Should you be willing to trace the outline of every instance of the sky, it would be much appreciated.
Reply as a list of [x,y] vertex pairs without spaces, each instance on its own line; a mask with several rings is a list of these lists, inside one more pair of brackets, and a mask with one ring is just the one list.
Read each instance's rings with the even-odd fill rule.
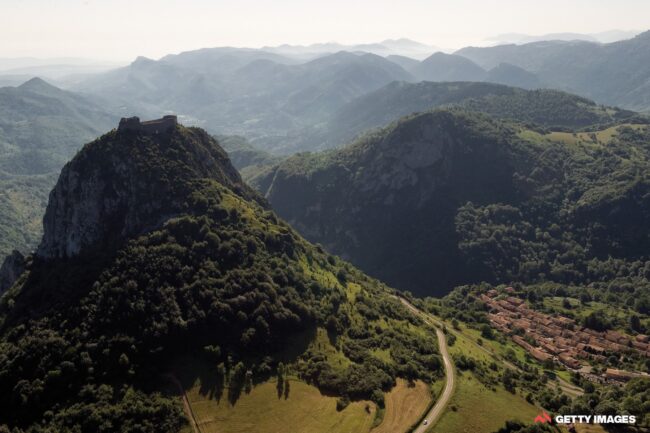
[[650,0],[337,0],[10,0],[0,0],[0,57],[82,57],[105,60],[128,61],[139,55],[157,59],[166,54],[207,47],[224,46],[255,47],[284,44],[309,44],[318,42],[365,43],[404,37],[447,49],[458,48],[468,45],[484,45],[486,39],[497,34],[514,32],[534,35],[559,32],[594,33],[615,29],[628,30],[647,30],[650,26]]

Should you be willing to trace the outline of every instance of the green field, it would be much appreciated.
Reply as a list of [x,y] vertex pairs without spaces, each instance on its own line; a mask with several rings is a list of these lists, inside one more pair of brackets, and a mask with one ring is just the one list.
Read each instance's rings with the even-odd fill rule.
[[[224,395],[219,401],[201,393],[198,385],[188,391],[187,396],[201,433],[287,433],[314,433],[329,432],[333,433],[368,432],[372,425],[375,414],[375,404],[368,402],[354,402],[338,413],[336,409],[336,398],[323,395],[314,387],[297,380],[291,380],[289,398],[278,397],[275,380],[254,387],[250,394],[243,394],[233,407]],[[193,433],[192,428],[188,426],[182,433]]]
[[415,382],[413,386],[409,386],[406,380],[398,379],[397,384],[390,392],[385,395],[385,404],[386,406],[383,421],[377,428],[373,429],[371,433],[404,433],[414,424],[419,420],[431,401],[431,392],[428,386],[424,383],[420,381]]
[[[577,322],[595,311],[604,310],[608,318],[613,319],[619,319],[620,322],[627,323],[631,315],[640,315],[636,312],[600,302],[593,301],[583,304],[577,299],[573,298],[566,298],[572,306],[571,310],[564,308],[563,303],[564,297],[548,297],[544,299],[544,306],[552,309],[563,315],[570,316],[574,316]],[[641,322],[645,328],[650,326],[650,318],[641,316]],[[617,329],[625,333],[626,329]]]
[[626,124],[622,125],[618,125],[595,132],[581,132],[577,133],[563,132],[552,132],[544,136],[554,141],[561,141],[570,144],[576,144],[580,143],[585,144],[606,143],[608,142],[617,135],[617,129],[624,126],[632,128],[636,130],[647,127],[647,125],[637,124]]
[[526,402],[522,396],[512,394],[499,387],[494,391],[487,388],[482,384],[469,372],[458,376],[456,388],[448,408],[430,432],[435,433],[491,433],[502,427],[506,420],[516,419],[531,424],[538,411],[536,407]]

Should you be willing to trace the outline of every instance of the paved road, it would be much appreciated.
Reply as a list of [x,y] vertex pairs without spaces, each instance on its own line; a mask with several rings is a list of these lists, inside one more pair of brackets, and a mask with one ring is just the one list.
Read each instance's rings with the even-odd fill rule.
[[[439,327],[436,327],[436,334],[438,339],[439,347],[443,359],[446,378],[446,382],[445,387],[439,399],[425,417],[428,422],[427,425],[421,424],[412,433],[424,433],[434,425],[442,414],[448,403],[453,393],[455,382],[455,372],[453,363],[447,349],[446,336]],[[421,311],[404,299],[400,298],[401,302],[409,309],[424,320],[428,324],[434,326],[429,316]]]
[[[571,397],[579,396],[584,394],[584,391],[580,388],[566,381],[558,376],[555,381],[549,381],[546,386],[551,389],[554,389],[559,386],[562,391],[563,391]],[[523,372],[523,370],[505,359],[501,359],[497,354],[483,346],[477,344],[474,340],[467,338],[466,340],[472,344],[478,349],[497,359],[507,367],[516,371]],[[406,307],[416,314],[420,315],[425,321],[430,324],[427,318],[430,318],[435,321],[437,326],[442,327],[443,323],[435,319],[430,315],[423,312],[403,298],[399,298]],[[451,328],[447,328],[450,333],[457,335],[460,334]]]

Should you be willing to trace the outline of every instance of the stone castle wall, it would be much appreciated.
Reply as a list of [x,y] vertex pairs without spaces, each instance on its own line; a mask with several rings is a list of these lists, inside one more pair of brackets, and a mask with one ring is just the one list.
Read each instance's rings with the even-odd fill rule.
[[177,125],[177,115],[164,115],[161,119],[157,119],[143,122],[142,123],[138,117],[123,118],[121,119],[118,127],[118,131],[135,131],[150,134],[157,134],[166,132]]

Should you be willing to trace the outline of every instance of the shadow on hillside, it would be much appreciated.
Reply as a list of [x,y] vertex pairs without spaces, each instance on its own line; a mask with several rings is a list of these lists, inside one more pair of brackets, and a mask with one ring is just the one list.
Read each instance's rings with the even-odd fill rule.
[[88,254],[69,259],[55,259],[45,260],[34,257],[32,263],[28,266],[29,274],[21,289],[14,298],[14,305],[8,312],[3,327],[13,326],[31,319],[37,320],[49,316],[52,311],[64,311],[69,308],[74,312],[74,306],[78,305],[80,299],[88,294],[92,289],[93,284],[113,257],[112,253]]
[[[235,406],[242,394],[250,392],[252,387],[268,381],[277,375],[277,363],[289,364],[297,360],[299,356],[306,352],[309,346],[315,339],[317,335],[316,327],[309,327],[308,329],[289,335],[275,353],[269,354],[261,354],[249,353],[241,359],[246,368],[254,371],[254,376],[251,383],[247,386],[243,380],[236,384],[230,384],[228,378],[218,372],[216,361],[210,362],[199,353],[179,358],[169,364],[169,370],[178,381],[184,392],[188,392],[198,386],[198,392],[202,397],[219,402],[225,397],[231,405]],[[290,386],[284,385],[289,382],[285,379],[282,386],[278,388],[278,398],[288,399],[290,392]],[[232,375],[232,365],[231,370],[227,372],[225,376]]]

